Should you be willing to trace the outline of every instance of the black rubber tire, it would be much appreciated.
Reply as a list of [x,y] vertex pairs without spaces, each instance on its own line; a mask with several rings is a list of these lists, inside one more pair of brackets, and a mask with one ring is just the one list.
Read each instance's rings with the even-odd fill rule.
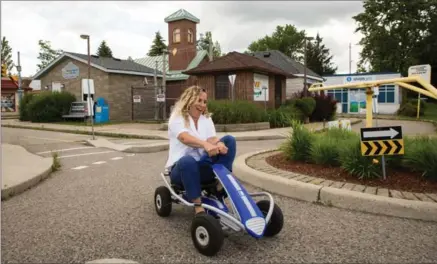
[[[159,186],[155,191],[154,200],[155,204],[155,208],[158,215],[162,217],[166,217],[169,216],[172,210],[172,203],[171,194],[167,187],[163,186]],[[157,202],[160,202],[160,207],[159,205]]]
[[[198,252],[206,256],[213,256],[217,254],[220,250],[223,244],[224,240],[224,236],[222,228],[217,219],[212,216],[205,213],[200,214],[195,216],[192,222],[191,229],[191,234],[193,243]],[[202,245],[198,240],[196,234],[196,230],[199,228],[204,230],[202,231],[207,233],[208,240],[206,245]]]
[[[282,230],[283,226],[283,222],[284,220],[282,210],[275,203],[273,210],[272,215],[264,233],[265,238],[266,237],[271,237],[276,235]],[[267,214],[270,206],[270,201],[266,200],[262,200],[257,202],[257,205],[265,217],[266,217]]]

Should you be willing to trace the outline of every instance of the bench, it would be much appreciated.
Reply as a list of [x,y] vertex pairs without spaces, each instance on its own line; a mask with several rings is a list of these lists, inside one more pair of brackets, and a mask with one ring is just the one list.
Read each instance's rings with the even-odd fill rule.
[[69,114],[61,116],[63,117],[61,118],[68,119],[81,119],[85,120],[88,116],[88,111],[87,102],[73,102],[71,105],[70,109]]

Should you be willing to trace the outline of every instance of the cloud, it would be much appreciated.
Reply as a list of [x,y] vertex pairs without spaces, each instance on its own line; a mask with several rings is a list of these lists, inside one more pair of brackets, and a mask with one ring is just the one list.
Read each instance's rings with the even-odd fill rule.
[[[251,42],[272,33],[277,25],[293,24],[300,30],[305,30],[314,36],[318,31],[324,39],[326,45],[334,56],[334,61],[339,67],[339,72],[348,72],[348,42],[357,43],[360,38],[360,34],[354,34],[355,26],[352,16],[362,11],[362,3],[355,1],[341,1],[337,2],[327,1],[311,1],[301,2],[297,1],[263,2],[236,1],[228,2],[211,1],[203,2],[199,1],[187,2],[178,1],[170,2],[120,1],[96,2],[76,1],[11,1],[2,3],[1,14],[2,18],[1,33],[8,39],[13,50],[13,60],[17,61],[16,51],[21,51],[22,76],[30,76],[36,73],[39,53],[38,40],[51,40],[52,48],[81,53],[87,53],[86,42],[79,38],[80,34],[89,34],[91,38],[91,52],[95,53],[101,41],[105,40],[116,58],[126,59],[129,55],[135,58],[143,57],[149,50],[156,31],[160,31],[165,40],[168,40],[168,30],[164,18],[182,7],[200,19],[197,30],[198,35],[206,31],[212,31],[214,40],[218,40],[223,52],[235,51],[244,51]],[[351,70],[355,70],[359,47],[353,46],[352,58],[354,62]]]

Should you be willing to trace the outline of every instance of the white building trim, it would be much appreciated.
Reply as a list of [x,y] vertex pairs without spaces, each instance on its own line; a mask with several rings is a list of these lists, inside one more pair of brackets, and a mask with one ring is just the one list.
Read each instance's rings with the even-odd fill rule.
[[[49,69],[56,64],[65,57],[69,57],[70,58],[86,64],[88,64],[88,61],[68,53],[64,53],[58,57],[32,77],[33,80],[37,79]],[[90,64],[91,66],[100,70],[107,73],[115,73],[133,75],[145,76],[149,76],[153,77],[155,75],[152,73],[135,72],[131,71],[115,70],[105,68],[99,65],[95,64],[91,62]],[[162,79],[162,75],[158,74],[157,73],[157,77],[161,77]]]

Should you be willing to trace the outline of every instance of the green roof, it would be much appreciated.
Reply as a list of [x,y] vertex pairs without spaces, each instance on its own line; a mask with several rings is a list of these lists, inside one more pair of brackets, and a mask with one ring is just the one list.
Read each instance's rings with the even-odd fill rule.
[[[190,63],[187,68],[188,69],[183,70],[173,71],[169,71],[169,69],[168,60],[167,60],[165,65],[166,73],[166,79],[170,81],[183,80],[184,80],[188,79],[189,75],[183,74],[182,73],[183,71],[192,69],[193,68],[197,67],[207,54],[207,51],[203,50],[199,50],[194,58]],[[146,57],[134,60],[137,63],[153,69],[155,68],[155,63],[157,60],[158,64],[158,69],[161,73],[162,72],[163,64],[163,60],[162,56],[153,56],[149,57]]]
[[176,21],[185,19],[191,21],[195,23],[199,23],[200,21],[199,19],[187,11],[183,9],[181,9],[179,10],[167,17],[164,20],[166,23]]

